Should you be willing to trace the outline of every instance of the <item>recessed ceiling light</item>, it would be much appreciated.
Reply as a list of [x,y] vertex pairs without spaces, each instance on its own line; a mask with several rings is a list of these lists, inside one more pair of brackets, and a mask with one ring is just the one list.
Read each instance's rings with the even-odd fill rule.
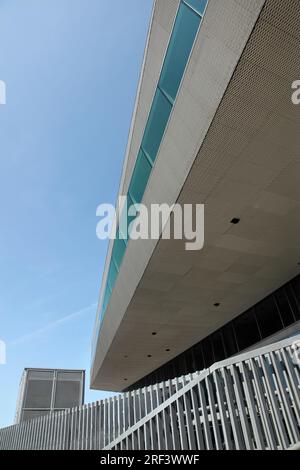
[[235,225],[239,224],[240,220],[239,218],[233,218],[231,221],[231,223]]

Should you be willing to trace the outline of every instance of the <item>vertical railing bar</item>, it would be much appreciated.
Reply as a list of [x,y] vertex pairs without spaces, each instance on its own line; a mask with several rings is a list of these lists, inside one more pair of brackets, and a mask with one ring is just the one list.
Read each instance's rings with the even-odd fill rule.
[[[170,415],[170,410],[171,409],[167,408],[163,410],[163,425],[165,436],[165,449],[168,450],[172,450],[172,437],[170,432],[171,428]],[[166,390],[168,385],[167,382],[162,382],[162,393],[163,401],[166,401],[167,397],[166,396]]]
[[211,381],[212,377],[208,375],[205,379],[206,387],[208,395],[208,399],[210,411],[211,420],[215,439],[216,447],[217,450],[222,450],[222,445],[220,433],[219,429],[219,425],[216,410],[216,405],[214,399]]
[[43,420],[43,434],[42,441],[41,450],[46,450],[48,428],[48,416],[46,415],[44,415]]
[[243,431],[243,435],[245,442],[247,450],[254,450],[253,442],[251,437],[251,433],[247,416],[245,406],[241,383],[239,378],[237,369],[235,365],[230,365],[229,369],[234,380],[234,386],[235,394],[237,401],[238,408],[241,424]]
[[235,446],[236,449],[239,450],[243,449],[244,443],[242,436],[242,430],[241,425],[238,420],[237,415],[238,410],[236,408],[234,404],[235,400],[235,396],[232,382],[231,381],[232,376],[231,376],[230,372],[227,368],[221,367],[221,373],[224,381],[225,387],[225,394],[227,399],[227,403],[228,407],[229,417],[231,424]]
[[[177,414],[178,419],[179,429],[179,433],[181,445],[181,450],[188,450],[188,443],[186,434],[185,430],[184,413],[182,402],[182,397],[178,398],[180,399],[176,398],[176,404],[177,410],[178,416]],[[178,379],[175,381],[176,385],[176,392],[178,391],[179,387],[179,383]]]
[[202,432],[202,430],[200,418],[200,411],[198,407],[198,403],[200,407],[200,399],[199,395],[199,400],[197,400],[196,388],[194,385],[191,390],[192,404],[195,423],[196,436],[197,442],[197,450],[203,450],[205,449],[204,440],[204,436]]
[[244,378],[243,384],[249,411],[250,420],[251,422],[254,434],[256,445],[259,450],[264,449],[265,445],[264,444],[264,439],[261,428],[261,424],[259,421],[258,415],[256,411],[255,398],[252,392],[250,383],[249,372],[247,366],[243,361],[239,365]]
[[67,436],[69,436],[70,417],[70,409],[69,409],[65,411],[64,418],[64,428],[63,441],[63,445],[62,450],[70,450],[70,447],[68,443],[67,442]]
[[94,405],[93,403],[88,405],[90,409],[89,412],[90,417],[89,420],[89,431],[90,435],[88,448],[89,450],[93,450],[94,448],[94,411]]
[[71,412],[70,421],[71,419],[70,428],[70,450],[74,450],[75,448],[75,444],[74,427],[74,423],[75,415],[74,417],[75,412],[74,407],[72,407]]
[[[296,402],[297,406],[297,415],[300,423],[300,417],[298,413],[300,409],[300,399],[299,392],[300,382],[299,382],[297,387],[297,379],[295,371],[295,368],[291,362],[290,356],[287,350],[283,349],[281,351],[284,362],[289,378],[290,387],[291,387],[293,393],[294,401]],[[295,366],[298,367],[300,366]]]
[[270,352],[270,358],[273,365],[276,377],[279,390],[278,391],[280,395],[283,408],[283,412],[285,416],[285,423],[291,440],[294,445],[300,440],[300,436],[299,432],[297,428],[297,424],[293,415],[291,412],[291,405],[288,401],[288,397],[286,391],[286,387],[282,385],[284,384],[284,379],[282,370],[280,365],[278,356],[279,352]]
[[31,419],[29,422],[29,428],[28,439],[27,448],[28,450],[32,450],[33,440],[33,433],[34,423],[34,419]]
[[43,417],[42,415],[39,419],[38,433],[37,444],[37,450],[41,450],[42,445],[41,445],[43,433]]
[[[183,396],[185,411],[186,422],[187,430],[187,434],[188,440],[189,450],[196,450],[196,444],[195,439],[194,428],[192,423],[191,408],[191,398],[188,397],[189,391],[188,390]],[[186,385],[188,382],[186,377],[184,377],[183,380],[183,385]]]
[[204,434],[206,443],[207,450],[212,450],[213,446],[210,428],[209,420],[207,410],[207,406],[204,388],[206,384],[204,380],[200,380],[198,383],[198,389],[199,395],[200,407],[202,411],[203,421]]
[[[153,420],[150,420],[149,425],[150,423],[150,434],[151,450],[153,450],[152,445],[153,447],[154,437],[154,425]],[[152,411],[154,407],[153,400],[153,387],[151,384],[150,389],[150,411]]]
[[33,449],[36,450],[37,450],[37,445],[39,426],[39,418],[38,416],[35,420],[34,430],[33,441]]
[[275,386],[273,378],[271,375],[269,364],[266,364],[267,359],[265,354],[258,359],[262,367],[264,373],[265,381],[267,388],[266,388],[268,393],[272,411],[274,414],[276,426],[277,426],[279,431],[277,435],[281,449],[289,447],[289,442],[288,442],[285,428],[283,422],[283,418],[280,412],[279,404],[275,392],[274,388]]
[[[163,428],[162,423],[163,417],[162,413],[157,413],[156,418],[157,438],[158,446],[158,450],[164,450],[165,448],[164,438],[163,433]],[[156,406],[159,406],[162,402],[161,398],[160,387],[156,385],[155,389],[156,397]]]
[[260,403],[260,407],[261,411],[265,424],[265,432],[266,436],[270,449],[277,449],[277,443],[276,438],[273,427],[273,423],[271,421],[270,415],[267,408],[265,399],[266,399],[263,388],[263,383],[258,374],[257,365],[257,361],[253,358],[251,358],[250,361],[251,368],[253,373],[257,396]]
[[[149,423],[146,422],[144,425],[144,430],[145,450],[151,450],[150,428],[150,427]],[[148,389],[146,386],[144,389],[144,399],[145,415],[147,415],[149,411],[149,394]]]
[[221,425],[223,432],[225,448],[227,450],[233,450],[234,446],[231,437],[231,427],[229,423],[225,406],[226,398],[224,394],[224,387],[220,383],[220,371],[214,371],[212,375],[215,383],[217,400]]
[[103,449],[105,445],[104,438],[104,404],[102,400],[101,402],[99,402],[99,424],[99,449],[101,450]]

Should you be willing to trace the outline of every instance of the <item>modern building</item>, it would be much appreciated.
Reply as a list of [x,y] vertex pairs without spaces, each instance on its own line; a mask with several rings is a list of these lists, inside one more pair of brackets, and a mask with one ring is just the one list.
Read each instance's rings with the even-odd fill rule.
[[84,393],[85,371],[81,370],[49,369],[44,369],[26,368],[23,372],[20,384],[19,394],[16,411],[15,424],[59,411],[82,405],[84,402]]
[[212,364],[246,350],[292,336],[300,331],[300,108],[292,103],[292,83],[300,77],[300,2],[292,0],[155,0],[119,191],[119,195],[127,195],[128,203],[159,204],[205,204],[205,241],[203,250],[186,252],[184,240],[118,240],[110,241],[103,277],[94,335],[91,380],[92,388],[117,391],[132,390],[206,368]]

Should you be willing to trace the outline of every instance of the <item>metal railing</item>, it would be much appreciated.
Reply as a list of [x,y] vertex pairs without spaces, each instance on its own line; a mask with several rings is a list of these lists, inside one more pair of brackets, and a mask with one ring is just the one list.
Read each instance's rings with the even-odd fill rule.
[[123,450],[127,449],[158,450],[247,449],[286,449],[300,442],[300,376],[299,359],[293,348],[294,343],[300,343],[300,337],[285,340],[270,346],[251,351],[216,364],[207,370],[130,392],[91,404],[39,418],[0,430],[0,449],[107,449]]
[[0,430],[0,450],[7,449],[56,449],[61,450],[68,449],[89,450],[102,449],[137,422],[157,407],[161,402],[180,390],[191,377],[187,376],[164,383],[157,384],[89,404],[67,410],[46,415],[5,428]]

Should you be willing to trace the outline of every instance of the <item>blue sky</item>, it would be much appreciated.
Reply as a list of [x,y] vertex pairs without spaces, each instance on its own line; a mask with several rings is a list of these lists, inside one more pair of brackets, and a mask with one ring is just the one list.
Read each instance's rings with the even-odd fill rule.
[[[0,107],[0,337],[7,345],[7,364],[0,366],[0,427],[11,424],[14,416],[20,376],[24,367],[44,367],[85,368],[89,377],[91,338],[107,245],[96,238],[96,208],[101,202],[115,203],[152,6],[151,0],[0,0],[0,79],[7,83],[7,104]],[[89,378],[85,397],[88,402],[101,398],[105,393],[88,390]]]

